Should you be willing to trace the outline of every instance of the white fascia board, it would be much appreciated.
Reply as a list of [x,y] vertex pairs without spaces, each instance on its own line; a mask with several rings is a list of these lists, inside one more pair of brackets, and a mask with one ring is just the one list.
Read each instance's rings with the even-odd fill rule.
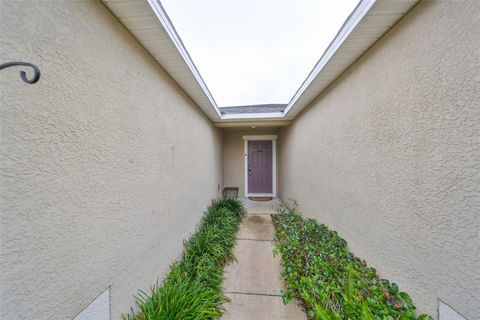
[[262,119],[268,118],[271,119],[283,119],[285,113],[281,112],[273,112],[271,113],[239,113],[225,114],[221,116],[222,121],[223,120],[243,120]]
[[285,109],[282,115],[286,116],[295,103],[319,74],[338,49],[348,37],[358,24],[368,12],[373,5],[375,4],[376,0],[362,0],[347,19],[333,40],[329,45],[322,56],[297,91]]
[[208,99],[211,105],[215,110],[218,116],[221,118],[221,112],[216,103],[208,88],[195,65],[184,45],[181,39],[177,33],[172,23],[165,10],[161,4],[159,0],[147,0],[148,3],[170,38],[185,62]]
[[243,140],[275,140],[279,137],[276,135],[244,135],[243,138]]

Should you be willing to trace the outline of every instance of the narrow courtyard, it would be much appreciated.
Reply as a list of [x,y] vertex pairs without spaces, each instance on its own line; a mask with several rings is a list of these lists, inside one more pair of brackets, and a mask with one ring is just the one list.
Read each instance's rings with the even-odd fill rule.
[[480,320],[480,1],[410,0],[275,1],[149,0],[0,0],[0,320],[277,320]]

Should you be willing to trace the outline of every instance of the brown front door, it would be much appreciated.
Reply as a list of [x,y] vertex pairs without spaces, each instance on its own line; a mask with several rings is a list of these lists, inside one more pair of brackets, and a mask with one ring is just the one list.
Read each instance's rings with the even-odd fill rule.
[[272,178],[273,174],[272,144],[272,140],[250,140],[248,143],[248,193],[264,193],[268,194],[273,193],[273,183]]

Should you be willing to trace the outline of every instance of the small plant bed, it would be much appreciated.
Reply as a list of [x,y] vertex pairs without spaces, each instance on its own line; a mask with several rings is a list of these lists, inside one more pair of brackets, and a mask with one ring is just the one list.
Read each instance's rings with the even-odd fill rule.
[[149,293],[141,291],[136,298],[137,312],[132,309],[131,313],[122,317],[122,319],[135,320],[182,320],[219,319],[224,311],[223,304],[229,300],[222,292],[223,274],[223,268],[225,264],[233,259],[233,250],[236,234],[245,211],[240,201],[229,198],[225,198],[218,200],[214,200],[203,216],[195,232],[188,240],[184,241],[185,248],[181,258],[172,264],[169,272],[163,282],[152,287]]
[[366,263],[353,255],[348,249],[346,241],[339,236],[337,232],[329,230],[325,225],[319,224],[313,219],[305,219],[290,206],[284,204],[278,208],[278,215],[273,215],[273,220],[276,231],[275,244],[276,242],[275,254],[281,253],[282,275],[287,290],[281,293],[286,304],[291,298],[297,298],[306,312],[309,319],[331,320],[336,319],[360,319],[364,320],[377,319],[399,320],[414,319],[433,319],[429,316],[424,314],[417,316],[415,312],[415,308],[408,294],[401,292],[396,284],[384,279],[380,279],[375,269],[367,267]]

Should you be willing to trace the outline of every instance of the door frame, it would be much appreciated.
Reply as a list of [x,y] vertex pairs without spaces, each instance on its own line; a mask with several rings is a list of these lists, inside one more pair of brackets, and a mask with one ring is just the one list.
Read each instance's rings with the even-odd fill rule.
[[[244,145],[244,183],[245,197],[258,196],[266,196],[276,198],[277,196],[277,176],[276,145],[277,135],[243,135]],[[248,188],[248,141],[253,141],[256,140],[272,140],[272,193],[249,193]]]

